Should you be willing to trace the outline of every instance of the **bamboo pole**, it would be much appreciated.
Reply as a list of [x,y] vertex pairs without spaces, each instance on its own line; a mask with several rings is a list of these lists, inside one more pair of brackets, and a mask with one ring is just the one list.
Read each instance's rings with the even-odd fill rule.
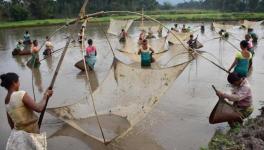
[[[54,74],[48,89],[51,90],[53,89],[58,73],[62,63],[67,50],[71,40],[71,38],[70,36],[66,44],[62,54],[59,61]],[[41,126],[44,116],[47,106],[48,102],[50,97],[47,97],[45,105],[43,110],[40,115],[38,123],[39,127],[40,129],[41,127]]]
[[[69,36],[68,39],[68,41],[67,41],[62,54],[59,61],[55,71],[52,79],[48,89],[51,90],[53,89],[58,73],[62,63],[65,55],[66,53],[72,38],[72,36]],[[39,128],[41,128],[42,120],[43,122],[44,114],[45,114],[48,103],[50,97],[47,97],[44,107],[44,108],[41,113],[38,121]],[[74,23],[76,23],[73,25],[77,25],[78,21],[82,18],[78,17]],[[83,5],[84,7],[87,3],[86,2],[87,0],[85,2]]]
[[100,122],[97,111],[96,110],[95,103],[93,95],[93,92],[91,87],[90,80],[87,67],[85,58],[84,43],[84,32],[86,27],[87,21],[87,19],[86,19],[82,26],[82,39],[81,50],[83,57],[83,62],[85,70],[86,78],[88,81],[87,87],[89,91],[92,101],[94,111],[98,125],[103,139],[103,141],[106,145],[106,141],[104,133],[101,125]]

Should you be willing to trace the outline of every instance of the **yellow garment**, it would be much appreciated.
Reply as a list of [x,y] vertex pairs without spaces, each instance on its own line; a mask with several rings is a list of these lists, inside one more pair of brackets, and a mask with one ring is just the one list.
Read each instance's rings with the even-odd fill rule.
[[39,133],[39,128],[37,122],[38,118],[34,113],[34,112],[26,107],[22,101],[23,98],[26,92],[24,91],[15,91],[17,92],[13,92],[10,98],[10,100],[9,104],[6,105],[7,112],[11,118],[14,124],[14,128],[17,130],[22,130],[31,133]]
[[46,41],[45,46],[46,44],[46,49],[50,49],[50,51],[53,47],[52,43],[50,41]]

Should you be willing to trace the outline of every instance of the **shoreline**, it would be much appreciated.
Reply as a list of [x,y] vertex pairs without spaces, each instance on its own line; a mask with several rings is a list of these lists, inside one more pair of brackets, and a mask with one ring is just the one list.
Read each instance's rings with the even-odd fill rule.
[[229,149],[236,150],[241,149],[245,150],[258,149],[264,149],[264,128],[263,124],[264,120],[264,108],[263,106],[260,110],[260,115],[259,115],[254,118],[250,118],[246,120],[243,126],[238,126],[235,128],[231,129],[227,131],[216,131],[214,135],[208,145],[208,148],[200,148],[200,150],[210,150]]
[[[231,13],[222,13],[207,11],[209,12],[180,13],[180,11],[178,14],[176,10],[174,14],[170,11],[166,12],[161,11],[159,15],[158,12],[146,12],[146,15],[148,15],[160,21],[201,21],[199,22],[208,21],[229,21],[250,20],[264,20],[264,13]],[[36,20],[14,21],[6,21],[0,22],[0,29],[16,28],[25,27],[47,26],[57,25],[61,25],[65,24],[71,20],[73,19],[67,19],[63,18],[61,19],[52,19]],[[99,17],[95,19],[92,18],[90,22],[92,23],[101,22],[109,22],[110,18],[117,19],[129,19],[140,20],[141,16],[130,15],[126,15],[122,16],[112,15],[114,16]]]

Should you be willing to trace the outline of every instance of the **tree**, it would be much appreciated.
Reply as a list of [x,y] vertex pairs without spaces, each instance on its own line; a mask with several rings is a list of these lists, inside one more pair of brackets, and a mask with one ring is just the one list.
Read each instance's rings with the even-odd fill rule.
[[25,4],[28,8],[31,13],[32,17],[36,18],[37,19],[52,18],[54,16],[56,3],[54,0],[23,0]]
[[171,4],[172,3],[167,2],[164,2],[163,5],[160,6],[161,9],[166,10],[170,10],[175,8],[176,7]]
[[29,13],[22,3],[14,3],[16,4],[12,4],[10,8],[10,14],[13,19],[17,21],[18,20],[24,20],[28,18],[29,14]]

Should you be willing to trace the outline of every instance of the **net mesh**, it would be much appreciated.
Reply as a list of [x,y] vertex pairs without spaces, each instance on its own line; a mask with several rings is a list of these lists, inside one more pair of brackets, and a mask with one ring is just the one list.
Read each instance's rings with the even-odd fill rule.
[[141,26],[140,25],[139,30],[145,30],[146,32],[151,31],[155,34],[161,32],[163,28],[162,26]]
[[[93,95],[95,100],[95,104],[103,130],[106,138],[106,142],[110,142],[115,139],[123,136],[135,126],[137,122],[143,119],[148,112],[155,106],[162,96],[193,58],[189,54],[183,47],[173,47],[168,51],[163,53],[157,54],[157,61],[149,68],[141,68],[138,55],[116,51],[115,52],[116,60],[115,58],[109,74],[100,86],[94,91]],[[90,100],[90,96],[86,99],[80,100],[78,103],[62,107],[52,108],[48,109],[48,112],[62,120],[75,129],[91,137],[103,142],[94,114]]]
[[[128,37],[125,43],[123,44],[121,43],[119,47],[120,48],[116,48],[120,51],[129,53],[133,53],[136,54],[140,47],[138,43],[138,41],[131,39],[133,38]],[[161,53],[168,50],[168,47],[166,43],[166,38],[162,38],[158,39],[150,39],[148,40],[149,46],[153,48],[156,54],[157,53]]]
[[172,31],[168,34],[167,39],[168,41],[173,44],[181,44],[178,39],[173,35],[175,35],[182,41],[186,42],[189,38],[192,33],[190,32],[185,33],[181,32]]
[[127,32],[132,24],[133,22],[133,20],[120,20],[110,19],[110,23],[107,33],[112,34],[118,36],[121,32],[122,28],[123,29]]
[[214,27],[221,30],[221,29],[226,30],[231,29],[235,26],[233,25],[231,25],[223,23],[215,23],[214,21],[213,25]]
[[244,20],[243,23],[244,24],[240,24],[246,28],[253,28],[257,27],[261,25],[262,21],[255,22],[253,21]]

